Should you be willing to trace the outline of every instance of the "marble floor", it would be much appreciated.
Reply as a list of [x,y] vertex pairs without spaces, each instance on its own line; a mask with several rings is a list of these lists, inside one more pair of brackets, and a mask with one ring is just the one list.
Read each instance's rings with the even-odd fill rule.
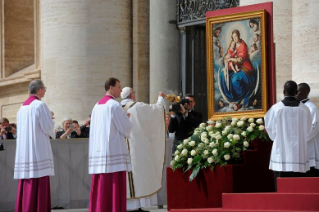
[[[60,209],[58,210],[52,210],[52,212],[88,212],[88,209]],[[158,209],[158,207],[156,206],[153,207],[145,208],[142,209],[152,212],[165,212],[167,211],[166,207],[167,208],[165,205],[163,209]]]

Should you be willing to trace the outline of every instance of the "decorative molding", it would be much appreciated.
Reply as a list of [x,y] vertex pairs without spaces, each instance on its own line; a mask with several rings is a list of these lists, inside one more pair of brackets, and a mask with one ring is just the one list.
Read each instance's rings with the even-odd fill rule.
[[239,0],[176,0],[177,2],[177,23],[178,27],[180,27],[198,24],[205,23],[206,13],[208,11],[223,9],[228,8],[235,7],[239,6]]

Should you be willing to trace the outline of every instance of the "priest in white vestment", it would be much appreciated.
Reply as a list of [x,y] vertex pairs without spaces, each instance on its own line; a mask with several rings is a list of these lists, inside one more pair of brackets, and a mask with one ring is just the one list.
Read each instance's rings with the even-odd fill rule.
[[89,143],[89,174],[92,174],[92,178],[89,208],[89,212],[126,212],[126,173],[132,170],[129,154],[125,138],[129,138],[132,126],[132,124],[122,107],[115,99],[119,97],[122,91],[119,80],[115,78],[109,78],[105,84],[106,95],[94,106],[91,116]]
[[309,164],[309,159],[307,145],[307,136],[311,129],[312,118],[309,110],[307,106],[295,99],[295,96],[297,92],[297,84],[293,81],[285,82],[284,91],[285,98],[271,107],[264,117],[265,121],[265,127],[271,140],[273,141],[269,169],[274,171],[275,185],[276,190],[276,181],[277,177],[300,177],[305,176],[305,173],[310,169]]
[[309,109],[311,113],[312,119],[312,126],[311,131],[308,135],[307,141],[308,147],[309,161],[310,167],[310,171],[307,172],[307,177],[319,177],[319,145],[319,123],[318,125],[319,117],[319,112],[318,107],[309,100],[308,96],[310,92],[310,86],[306,83],[300,83],[298,86],[298,90],[297,92],[296,99],[300,101],[306,105]]
[[45,94],[46,88],[41,80],[33,80],[29,85],[30,96],[22,105],[17,114],[17,128],[19,131],[16,142],[16,149],[14,175],[14,179],[19,179],[17,196],[15,208],[16,212],[30,211],[39,212],[51,212],[51,207],[50,180],[49,176],[54,176],[54,170],[53,159],[50,141],[50,137],[55,138],[54,128],[53,113],[49,110],[47,106],[41,99]]
[[127,210],[146,211],[141,208],[157,204],[157,197],[156,193],[162,188],[162,174],[164,166],[165,154],[165,112],[164,110],[165,104],[164,100],[165,94],[160,91],[156,104],[146,104],[142,102],[136,102],[135,96],[135,92],[132,88],[126,87],[122,91],[121,96],[122,100],[121,103],[125,111],[131,114],[130,120],[132,121],[133,125],[128,144],[132,166],[132,172],[128,174],[127,195]]

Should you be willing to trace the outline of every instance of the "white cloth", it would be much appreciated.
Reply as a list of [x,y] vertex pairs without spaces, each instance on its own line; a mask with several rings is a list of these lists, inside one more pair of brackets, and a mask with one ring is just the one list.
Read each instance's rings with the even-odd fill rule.
[[309,164],[309,160],[307,148],[307,136],[311,128],[312,117],[308,108],[301,102],[298,107],[291,107],[285,106],[281,101],[272,106],[265,116],[265,127],[271,140],[273,140],[269,169],[276,171],[306,172],[310,169]]
[[[312,127],[310,133],[309,133],[307,138],[308,142],[307,141],[308,147],[308,153],[309,157],[310,167],[317,167],[315,168],[319,169],[319,123],[318,125],[319,117],[319,111],[316,105],[314,105],[309,99],[305,104],[309,109],[311,113],[312,119]],[[317,157],[317,162],[316,160]]]
[[[143,198],[154,194],[161,189],[162,183],[162,175],[165,157],[165,139],[166,135],[165,131],[164,108],[165,105],[163,97],[159,96],[158,100],[156,104],[146,104],[141,102],[137,102],[126,111],[132,114],[130,118],[133,124],[132,131],[130,135],[129,144],[132,166],[132,179],[128,178],[127,187],[128,187],[127,198]],[[131,101],[123,100],[127,105]],[[134,193],[133,190],[131,186],[134,186]]]
[[135,210],[139,208],[141,208],[155,206],[157,205],[157,195],[155,194],[149,197],[142,198],[136,199],[131,199],[127,201],[127,210]]
[[39,178],[45,176],[54,176],[54,168],[52,152],[49,135],[50,136],[55,139],[54,127],[54,123],[51,112],[45,103],[39,100],[35,100],[29,104],[21,107],[17,114],[17,128],[19,131],[19,135],[17,138],[17,143],[15,160],[14,179],[20,179]]
[[126,144],[125,137],[129,137],[131,132],[132,124],[121,106],[117,101],[110,99],[104,104],[99,104],[97,103],[93,109],[91,116],[89,145],[89,174],[112,173],[122,171],[132,171],[128,149]]

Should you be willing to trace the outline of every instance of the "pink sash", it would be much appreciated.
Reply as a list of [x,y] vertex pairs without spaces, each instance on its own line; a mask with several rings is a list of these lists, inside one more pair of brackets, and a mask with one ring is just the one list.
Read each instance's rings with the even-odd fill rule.
[[108,100],[113,99],[115,99],[113,97],[109,95],[105,95],[101,100],[99,100],[98,104],[105,104]]
[[35,100],[40,100],[37,96],[33,95],[30,95],[28,99],[23,103],[23,106],[29,105]]

